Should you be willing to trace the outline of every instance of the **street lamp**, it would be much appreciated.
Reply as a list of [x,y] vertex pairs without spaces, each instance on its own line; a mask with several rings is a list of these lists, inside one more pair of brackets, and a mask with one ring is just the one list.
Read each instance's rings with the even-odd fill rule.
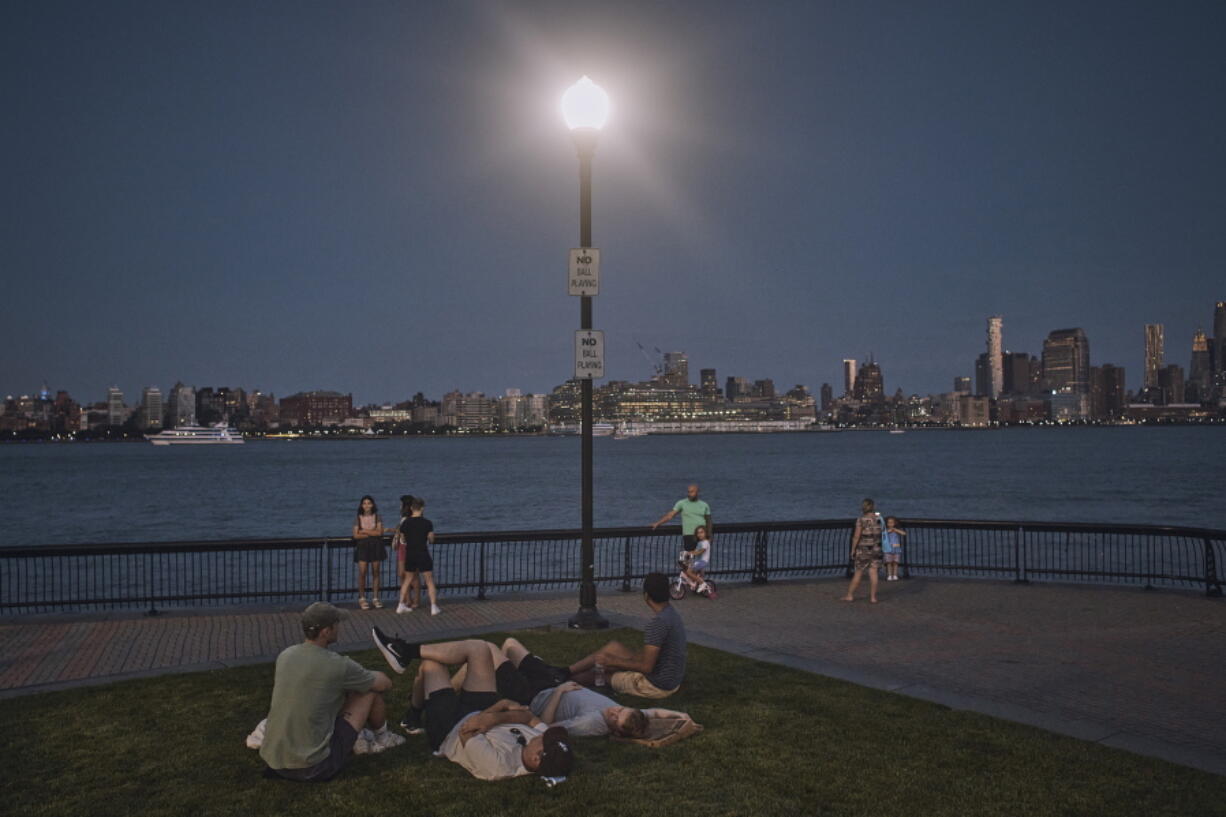
[[[580,176],[580,248],[592,247],[591,228],[591,166],[600,130],[606,122],[610,108],[608,94],[584,75],[563,94],[561,102],[562,115],[571,132],[578,153]],[[582,517],[581,566],[582,570],[578,611],[569,621],[569,627],[583,629],[608,628],[608,621],[597,611],[594,575],[593,516],[592,381],[590,377],[581,380],[581,511]],[[591,297],[585,294],[580,297],[580,330],[592,330],[592,310]]]

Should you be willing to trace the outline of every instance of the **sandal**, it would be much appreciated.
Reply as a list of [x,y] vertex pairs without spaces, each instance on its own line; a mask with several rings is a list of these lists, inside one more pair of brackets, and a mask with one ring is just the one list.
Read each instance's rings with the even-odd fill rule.
[[358,597],[358,605],[360,609],[365,610],[369,609],[369,605],[365,597]]
[[383,602],[377,597],[372,598],[372,604],[374,608],[379,609],[383,608],[384,606]]

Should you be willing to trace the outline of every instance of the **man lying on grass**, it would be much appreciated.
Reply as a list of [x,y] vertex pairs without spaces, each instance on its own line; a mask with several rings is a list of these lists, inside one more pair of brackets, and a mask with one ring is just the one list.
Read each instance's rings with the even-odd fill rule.
[[368,724],[375,732],[367,745],[367,751],[376,752],[404,743],[404,737],[387,731],[383,693],[391,689],[391,681],[384,673],[367,670],[351,659],[326,649],[337,641],[340,621],[347,615],[329,603],[317,602],[305,609],[301,620],[305,642],[287,648],[277,657],[271,705],[259,754],[271,770],[283,778],[299,781],[327,781],[337,774],[353,751],[360,733]]
[[[553,782],[568,775],[574,762],[567,731],[561,727],[547,728],[526,706],[498,695],[495,665],[488,642],[473,640],[418,645],[390,638],[374,627],[375,641],[395,671],[404,673],[412,659],[422,659],[412,690],[412,709],[418,711],[432,750],[459,764],[480,780],[498,780],[534,773]],[[453,688],[446,665],[464,665],[466,671],[458,690]]]
[[[566,728],[572,736],[601,736],[612,734],[622,737],[641,738],[648,732],[648,716],[640,710],[619,705],[613,700],[576,683],[563,681],[569,676],[566,669],[549,665],[511,636],[500,646],[481,640],[487,649],[494,667],[496,691],[500,697],[524,705],[545,723]],[[371,628],[374,640],[394,671],[403,673],[407,664],[400,656],[412,649],[403,640],[390,637],[377,628]],[[415,701],[400,724],[411,734],[420,733],[422,714]],[[467,678],[469,664],[465,664],[452,676],[451,687],[459,693]],[[420,671],[415,686],[422,681]]]
[[635,651],[616,641],[611,641],[599,650],[571,665],[568,670],[572,679],[586,686],[592,685],[598,674],[613,670],[608,682],[616,692],[652,699],[666,698],[676,692],[684,678],[687,652],[687,638],[684,623],[674,607],[669,603],[668,580],[662,573],[651,573],[645,577],[643,585],[644,601],[654,614],[644,629],[644,646],[641,651]]

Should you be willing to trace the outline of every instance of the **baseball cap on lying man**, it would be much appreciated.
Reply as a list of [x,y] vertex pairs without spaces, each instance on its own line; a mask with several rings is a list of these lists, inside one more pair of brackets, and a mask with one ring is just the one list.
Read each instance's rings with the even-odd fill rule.
[[540,762],[536,772],[540,776],[546,778],[565,778],[571,771],[573,764],[573,752],[569,743],[569,735],[565,727],[555,726],[546,730],[543,736],[543,747],[540,757]]
[[321,629],[332,626],[347,618],[345,612],[327,602],[315,602],[308,606],[302,614],[301,623],[304,630]]

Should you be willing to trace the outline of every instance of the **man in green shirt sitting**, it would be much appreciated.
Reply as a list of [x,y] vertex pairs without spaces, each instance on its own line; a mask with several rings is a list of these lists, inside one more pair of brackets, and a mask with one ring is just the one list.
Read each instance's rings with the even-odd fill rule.
[[346,614],[329,603],[315,602],[304,611],[301,622],[306,640],[282,651],[277,660],[271,704],[260,755],[273,772],[289,780],[323,782],[336,775],[355,748],[362,730],[369,725],[374,736],[362,740],[358,747],[365,752],[378,752],[404,742],[403,737],[387,731],[383,693],[393,688],[385,673],[367,670],[349,658],[327,649],[338,640],[339,627]]

